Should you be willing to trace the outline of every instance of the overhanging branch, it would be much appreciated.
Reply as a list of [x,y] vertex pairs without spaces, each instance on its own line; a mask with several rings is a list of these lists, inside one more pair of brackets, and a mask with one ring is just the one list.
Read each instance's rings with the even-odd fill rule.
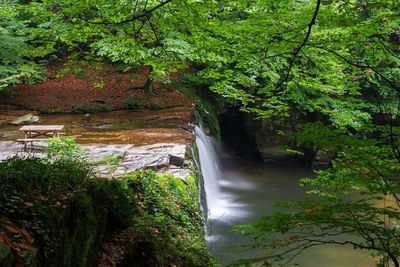
[[115,25],[119,25],[129,23],[138,20],[142,18],[146,18],[148,16],[152,13],[169,3],[173,1],[174,0],[165,0],[163,1],[157,5],[149,9],[144,10],[138,14],[133,16],[133,17],[120,21],[116,22],[108,21],[91,21],[81,16],[78,17],[88,23],[92,24]]

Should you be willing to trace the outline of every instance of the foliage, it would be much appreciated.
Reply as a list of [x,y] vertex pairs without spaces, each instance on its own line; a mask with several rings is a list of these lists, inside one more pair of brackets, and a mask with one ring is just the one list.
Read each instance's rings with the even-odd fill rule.
[[143,108],[144,106],[143,102],[142,100],[137,98],[138,97],[131,96],[127,98],[122,105],[123,108],[126,109],[135,110],[139,110]]
[[[315,209],[338,224],[330,224],[321,218],[307,217],[305,212],[294,215],[286,214],[287,222],[277,215],[264,220],[264,225],[287,231],[296,226],[309,233],[304,227],[308,223],[316,226],[327,223],[334,230],[342,227],[364,240],[362,245],[374,251],[381,249],[383,262],[398,256],[398,251],[386,242],[398,243],[392,238],[396,229],[383,223],[384,231],[376,225],[381,215],[396,219],[396,214],[386,207],[374,208],[368,202],[372,195],[392,195],[398,204],[398,165],[400,161],[399,143],[400,27],[400,2],[393,0],[346,0],[332,1],[312,0],[296,1],[288,0],[254,1],[247,0],[205,1],[142,0],[130,1],[88,1],[72,0],[20,1],[6,0],[0,8],[0,89],[23,81],[32,82],[43,77],[43,64],[53,58],[70,54],[71,66],[78,66],[77,74],[84,76],[76,62],[102,59],[115,63],[121,70],[128,70],[140,65],[152,65],[152,79],[170,79],[170,73],[184,69],[191,73],[186,92],[195,99],[197,107],[214,134],[218,135],[218,114],[222,105],[235,105],[261,119],[296,115],[307,123],[298,126],[293,137],[299,149],[312,157],[321,149],[334,150],[339,157],[328,171],[319,172],[315,179],[303,180],[316,188],[312,192],[324,197],[323,209]],[[355,190],[365,193],[361,203],[343,201],[343,193]],[[369,235],[364,234],[364,230],[376,230],[382,240],[371,244]],[[347,210],[357,211],[352,221],[340,220],[341,216],[348,217]],[[137,109],[142,105],[133,99],[127,108]],[[92,112],[97,110],[91,107],[75,108],[81,112]],[[220,96],[203,97],[210,89]],[[316,203],[293,203],[300,206]],[[329,228],[322,228],[323,234],[329,232]],[[265,242],[272,248],[277,243]],[[358,222],[362,222],[361,227],[354,228]],[[256,227],[256,231],[268,229]],[[279,242],[283,247],[287,242]]]
[[100,162],[100,164],[107,164],[114,165],[118,165],[123,158],[124,156],[124,154],[119,154],[117,155],[109,155],[103,158]]
[[60,136],[62,137],[49,138],[48,147],[47,145],[47,150],[50,156],[54,156],[69,159],[83,159],[83,158],[87,153],[88,152],[75,142],[75,138],[71,136]]
[[211,134],[218,139],[221,137],[220,135],[219,116],[223,111],[226,105],[221,98],[204,88],[205,85],[200,82],[197,78],[191,75],[187,75],[181,80],[175,80],[173,84],[179,88],[191,99],[195,102],[196,112],[198,112],[201,117],[196,119],[204,120],[204,123],[208,126],[211,131]]
[[[147,171],[112,180],[96,178],[87,162],[70,158],[60,158],[53,160],[46,158],[11,158],[0,163],[0,204],[2,208],[2,215],[12,218],[13,222],[33,233],[41,252],[41,266],[93,266],[98,252],[107,237],[124,229],[130,229],[133,241],[132,248],[136,248],[135,244],[149,244],[149,248],[144,253],[153,258],[161,257],[160,262],[170,261],[180,266],[210,266],[210,259],[204,245],[202,216],[197,203],[197,192],[195,179],[189,176],[185,182],[170,175],[162,175]],[[139,257],[146,257],[139,253]]]
[[142,193],[135,196],[142,215],[134,220],[134,225],[132,230],[137,234],[139,239],[149,241],[154,245],[156,250],[186,263],[187,266],[207,266],[211,265],[206,248],[203,246],[204,238],[202,213],[199,208],[196,182],[194,178],[189,176],[184,181],[171,175],[164,175],[162,176],[150,171],[143,171],[129,177],[131,184],[137,191]]
[[43,59],[54,51],[54,38],[47,39],[55,32],[49,30],[50,25],[47,21],[43,21],[44,16],[36,19],[37,23],[33,23],[29,17],[33,15],[32,11],[20,14],[21,10],[17,1],[5,0],[0,6],[0,34],[2,37],[0,41],[0,90],[21,82],[31,83],[40,80],[44,78]]
[[85,105],[77,106],[73,105],[71,108],[71,112],[74,113],[91,113],[106,112],[110,112],[114,109],[112,107],[106,104],[83,104]]
[[125,154],[123,152],[122,154],[112,155],[108,155],[103,158],[99,163],[99,165],[104,165],[108,167],[108,174],[110,177],[108,178],[116,178],[111,175],[117,170],[117,169],[120,163],[123,159],[125,156]]

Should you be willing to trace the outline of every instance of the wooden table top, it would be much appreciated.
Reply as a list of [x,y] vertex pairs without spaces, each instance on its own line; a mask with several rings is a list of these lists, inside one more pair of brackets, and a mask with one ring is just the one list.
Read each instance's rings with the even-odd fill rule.
[[23,126],[18,130],[23,131],[59,131],[63,130],[64,126],[65,125],[27,125]]

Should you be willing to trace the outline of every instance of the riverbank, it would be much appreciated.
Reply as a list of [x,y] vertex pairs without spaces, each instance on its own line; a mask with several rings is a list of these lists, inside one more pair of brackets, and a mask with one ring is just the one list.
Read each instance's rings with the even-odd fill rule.
[[[212,260],[207,251],[204,236],[204,222],[198,199],[197,177],[190,151],[193,137],[188,127],[193,111],[193,106],[150,111],[117,111],[91,114],[88,120],[83,118],[83,114],[48,114],[34,113],[40,117],[39,124],[64,124],[67,137],[72,135],[87,153],[84,157],[93,172],[81,174],[81,168],[64,162],[57,173],[53,162],[47,160],[46,144],[38,144],[31,150],[23,151],[23,147],[14,141],[23,134],[17,130],[20,126],[9,125],[8,121],[32,111],[8,109],[1,113],[4,122],[0,126],[0,177],[2,184],[0,227],[0,266],[11,266],[19,264],[37,266],[213,266]],[[30,157],[24,160],[6,159],[14,156]]]
[[0,163],[0,178],[2,182],[0,186],[0,204],[3,208],[0,217],[0,266],[149,266],[211,266],[211,260],[205,248],[202,215],[198,203],[197,184],[194,172],[183,180],[172,175],[163,175],[150,171],[140,171],[112,180],[100,178],[93,174],[89,165],[82,161],[60,159],[36,158],[22,159],[13,158]]

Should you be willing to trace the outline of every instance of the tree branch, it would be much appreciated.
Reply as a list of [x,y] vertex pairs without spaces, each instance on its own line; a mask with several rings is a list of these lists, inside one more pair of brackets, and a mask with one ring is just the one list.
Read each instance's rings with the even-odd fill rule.
[[140,14],[135,15],[131,18],[123,20],[118,22],[104,21],[98,21],[100,22],[95,21],[91,21],[81,16],[78,17],[88,23],[93,24],[113,25],[119,25],[135,21],[142,18],[145,18],[158,9],[173,1],[174,0],[166,0],[151,8],[143,10]]
[[291,70],[293,66],[295,60],[300,52],[304,47],[310,38],[313,26],[316,24],[316,20],[319,12],[322,0],[317,0],[316,8],[315,9],[311,20],[307,26],[307,32],[301,44],[295,48],[292,52],[292,56],[290,60],[288,69],[285,78],[284,82],[288,82]]

